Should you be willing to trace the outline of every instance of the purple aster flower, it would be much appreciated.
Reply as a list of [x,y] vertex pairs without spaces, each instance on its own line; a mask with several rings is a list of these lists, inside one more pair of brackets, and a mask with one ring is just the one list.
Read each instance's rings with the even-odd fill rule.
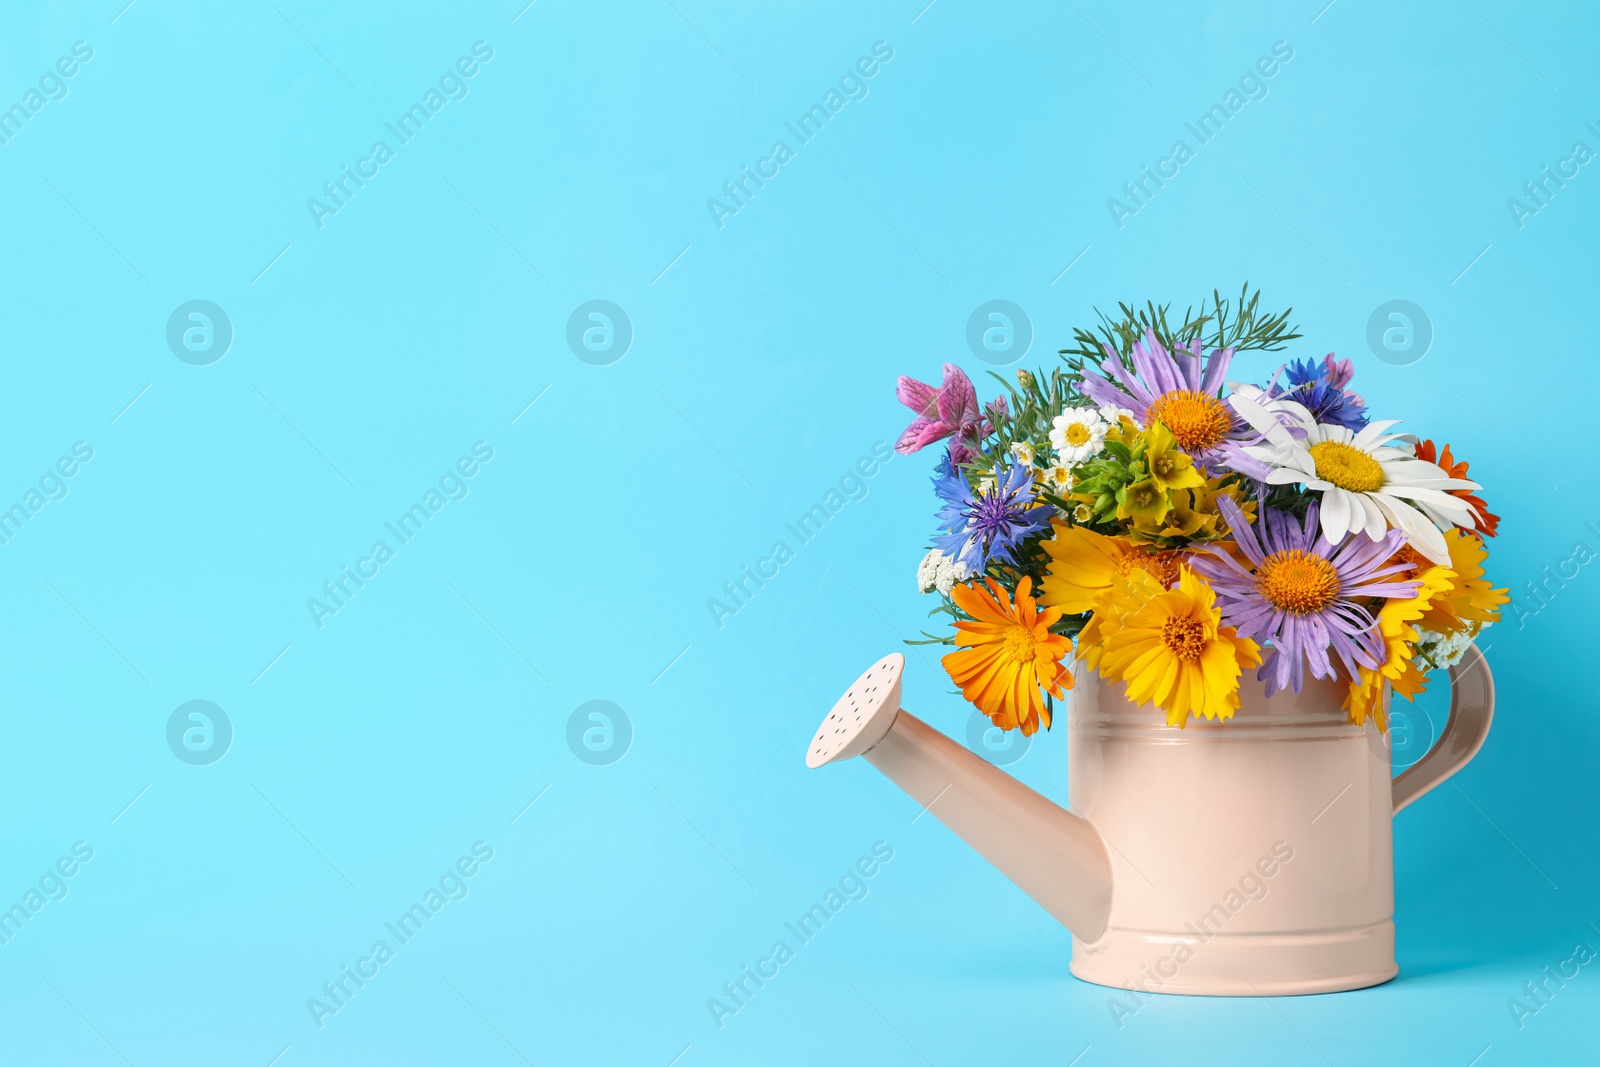
[[1246,568],[1217,545],[1193,557],[1193,565],[1216,592],[1223,622],[1236,628],[1238,633],[1270,647],[1258,672],[1270,695],[1282,688],[1301,690],[1307,664],[1316,678],[1336,677],[1330,653],[1342,662],[1345,678],[1359,678],[1357,667],[1376,669],[1384,662],[1385,642],[1372,614],[1357,601],[1367,598],[1406,598],[1415,596],[1419,582],[1387,580],[1408,566],[1389,562],[1407,540],[1403,531],[1390,529],[1380,541],[1348,535],[1336,546],[1321,536],[1317,505],[1312,503],[1303,523],[1291,514],[1262,506],[1259,525],[1253,527],[1230,498],[1218,496],[1217,503],[1250,567]]
[[974,574],[981,573],[992,559],[1015,566],[1017,549],[1026,537],[1047,531],[1056,509],[1047,504],[1037,504],[1031,469],[1020,464],[994,467],[993,486],[974,493],[964,473],[947,460],[941,464],[933,485],[944,504],[936,515],[941,532],[932,539],[932,546],[968,566]]
[[1131,373],[1110,347],[1106,347],[1107,357],[1100,365],[1105,377],[1086,371],[1081,389],[1096,404],[1130,409],[1141,427],[1147,428],[1154,419],[1166,426],[1184,451],[1202,462],[1218,457],[1220,448],[1229,440],[1258,440],[1260,436],[1219,398],[1233,354],[1233,349],[1213,350],[1203,356],[1199,339],[1169,352],[1150,330],[1130,352]]
[[1345,387],[1353,376],[1353,368],[1350,360],[1336,360],[1330,352],[1321,365],[1311,361],[1291,361],[1286,367],[1289,385],[1284,387],[1271,383],[1266,393],[1269,397],[1293,400],[1307,409],[1319,423],[1340,425],[1355,432],[1364,428],[1369,422],[1363,398]]
[[973,383],[959,367],[951,363],[944,363],[942,383],[937,387],[903,376],[899,377],[896,393],[898,399],[917,414],[894,446],[900,454],[908,455],[947,437],[956,437],[951,449],[961,442],[964,452],[972,452],[977,443],[990,432],[990,427],[979,407]]

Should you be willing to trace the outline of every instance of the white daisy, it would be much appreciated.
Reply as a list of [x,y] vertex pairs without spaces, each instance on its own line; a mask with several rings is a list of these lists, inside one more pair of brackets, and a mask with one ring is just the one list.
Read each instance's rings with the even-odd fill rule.
[[1035,450],[1032,445],[1024,442],[1014,442],[1011,447],[1012,454],[1019,463],[1031,467],[1035,464]]
[[1053,419],[1053,426],[1049,436],[1059,464],[1069,466],[1082,462],[1098,452],[1103,444],[1107,426],[1099,411],[1093,408],[1069,408]]
[[[1244,447],[1242,452],[1268,468],[1267,484],[1304,484],[1308,490],[1321,494],[1320,523],[1323,536],[1336,546],[1349,534],[1363,531],[1370,540],[1380,540],[1389,526],[1403,530],[1414,548],[1435,563],[1449,564],[1449,554],[1441,529],[1456,525],[1474,529],[1476,521],[1471,507],[1447,491],[1480,488],[1477,482],[1452,478],[1435,464],[1416,459],[1411,449],[1387,447],[1401,435],[1384,433],[1395,421],[1373,422],[1359,431],[1319,422],[1300,404],[1277,400],[1272,411],[1249,396],[1236,392],[1227,399],[1234,409],[1267,440],[1265,444]],[[1281,420],[1286,420],[1304,436],[1297,438]]]

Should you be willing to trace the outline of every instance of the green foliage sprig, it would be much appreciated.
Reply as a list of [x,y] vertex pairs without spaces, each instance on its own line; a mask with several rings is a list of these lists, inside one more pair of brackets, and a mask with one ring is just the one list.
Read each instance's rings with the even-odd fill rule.
[[1171,305],[1157,305],[1150,301],[1141,309],[1119,302],[1120,318],[1112,319],[1096,309],[1101,324],[1092,332],[1081,327],[1074,330],[1073,345],[1058,352],[1067,365],[1067,378],[1074,387],[1081,382],[1085,366],[1097,366],[1105,357],[1105,345],[1113,349],[1126,366],[1132,367],[1129,358],[1134,343],[1152,330],[1160,342],[1170,349],[1198,339],[1211,348],[1232,348],[1236,351],[1278,351],[1300,336],[1297,326],[1288,325],[1292,307],[1276,314],[1264,314],[1259,310],[1260,290],[1252,291],[1246,281],[1236,303],[1222,298],[1214,289],[1209,306],[1202,300],[1198,312],[1192,307],[1186,309],[1180,324],[1174,328],[1170,318]]
[[1065,366],[1034,372],[1018,369],[1015,384],[990,371],[1006,392],[1008,402],[1005,414],[989,408],[989,418],[995,430],[983,442],[985,472],[995,461],[1007,461],[1012,443],[1022,442],[1037,447],[1047,440],[1054,416],[1067,407],[1088,403],[1080,394],[1085,367],[1097,367],[1106,356],[1102,345],[1109,345],[1128,368],[1133,344],[1151,330],[1167,348],[1179,347],[1198,337],[1207,347],[1232,348],[1236,351],[1279,351],[1302,334],[1288,322],[1292,307],[1271,315],[1260,311],[1261,293],[1245,283],[1236,302],[1225,299],[1214,289],[1210,304],[1186,309],[1179,326],[1172,326],[1170,306],[1148,303],[1143,310],[1119,303],[1120,317],[1113,320],[1096,308],[1100,323],[1095,333],[1080,327],[1075,329],[1073,346],[1059,351]]

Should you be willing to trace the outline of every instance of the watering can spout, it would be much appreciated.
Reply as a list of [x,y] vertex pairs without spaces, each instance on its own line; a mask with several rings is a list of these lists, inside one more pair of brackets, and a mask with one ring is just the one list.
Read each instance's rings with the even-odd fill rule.
[[893,652],[874,665],[842,696],[819,729],[806,755],[811,768],[861,755],[967,843],[1086,944],[1094,942],[1106,931],[1112,891],[1111,864],[1103,840],[1090,822],[1066,810],[899,707],[904,656]]

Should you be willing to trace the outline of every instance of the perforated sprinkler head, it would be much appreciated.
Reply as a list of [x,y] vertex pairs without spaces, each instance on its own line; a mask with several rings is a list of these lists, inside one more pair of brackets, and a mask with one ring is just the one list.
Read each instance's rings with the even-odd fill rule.
[[836,703],[821,725],[807,751],[806,764],[811,768],[861,755],[882,740],[894,723],[900,709],[902,675],[905,662],[903,655],[897,652],[886,656],[864,672]]

